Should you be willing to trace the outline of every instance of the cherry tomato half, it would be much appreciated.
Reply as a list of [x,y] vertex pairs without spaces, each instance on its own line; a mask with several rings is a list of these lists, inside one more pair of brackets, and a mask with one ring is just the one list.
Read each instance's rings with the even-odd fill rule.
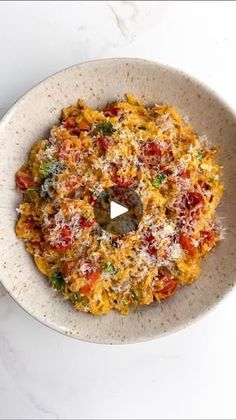
[[63,253],[70,249],[72,246],[74,242],[74,239],[70,228],[68,227],[70,226],[63,226],[60,232],[59,231],[58,241],[52,244],[51,247],[54,250],[59,253]]

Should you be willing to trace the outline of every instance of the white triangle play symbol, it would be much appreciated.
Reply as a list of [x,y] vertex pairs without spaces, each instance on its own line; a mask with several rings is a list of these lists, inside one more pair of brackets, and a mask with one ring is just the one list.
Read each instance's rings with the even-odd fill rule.
[[127,212],[128,210],[128,208],[117,203],[113,201],[111,201],[110,204],[110,218],[113,219]]

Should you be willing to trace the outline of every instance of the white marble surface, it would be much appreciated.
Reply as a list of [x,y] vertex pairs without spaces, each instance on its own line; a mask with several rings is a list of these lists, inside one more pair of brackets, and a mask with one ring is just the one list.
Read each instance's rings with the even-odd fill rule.
[[[219,419],[236,417],[235,388],[236,364],[235,360],[236,344],[236,318],[235,291],[220,306],[205,318],[188,329],[171,336],[147,343],[125,346],[105,346],[82,343],[58,334],[39,324],[16,305],[0,285],[0,419],[6,419],[107,419],[132,418],[170,419],[196,418]],[[0,4],[0,48],[1,52],[0,81],[0,112],[1,116],[16,99],[37,82],[62,68],[85,60],[104,57],[127,56],[152,59],[184,69],[204,81],[220,93],[236,110],[236,89],[235,85],[236,63],[236,2],[131,2],[127,1],[103,2],[2,2]]]

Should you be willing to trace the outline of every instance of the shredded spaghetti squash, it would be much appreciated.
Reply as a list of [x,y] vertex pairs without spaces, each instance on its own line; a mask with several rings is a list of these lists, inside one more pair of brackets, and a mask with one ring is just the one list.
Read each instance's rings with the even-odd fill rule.
[[[126,315],[130,308],[148,304],[171,297],[179,287],[193,282],[199,276],[201,259],[216,245],[220,236],[215,211],[222,194],[221,167],[216,164],[217,149],[212,147],[204,136],[198,136],[173,107],[161,104],[146,107],[130,94],[125,100],[113,103],[102,110],[95,110],[80,101],[62,110],[60,124],[52,127],[49,138],[35,142],[29,154],[28,161],[16,173],[16,188],[23,193],[23,200],[18,209],[19,216],[16,225],[16,235],[24,240],[27,251],[33,255],[37,267],[48,279],[49,284],[71,301],[76,309],[98,315],[107,313],[114,308]],[[116,236],[103,230],[95,220],[93,208],[97,196],[105,189],[114,185],[131,188],[137,192],[143,203],[143,216],[137,229],[125,235]]]

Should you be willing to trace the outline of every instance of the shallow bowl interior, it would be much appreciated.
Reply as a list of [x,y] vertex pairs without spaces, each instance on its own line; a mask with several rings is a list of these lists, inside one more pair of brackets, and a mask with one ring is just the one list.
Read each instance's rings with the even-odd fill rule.
[[[13,106],[0,123],[0,248],[1,280],[6,289],[21,306],[41,322],[65,334],[84,340],[103,343],[135,342],[150,339],[186,326],[215,305],[232,288],[235,281],[236,261],[236,242],[234,238],[236,233],[236,117],[227,105],[210,90],[189,76],[179,71],[156,63],[138,59],[107,59],[80,64],[57,73],[33,88]],[[201,277],[193,285],[182,288],[173,298],[160,304],[155,304],[135,310],[128,316],[122,316],[115,312],[105,316],[97,317],[75,311],[71,305],[49,288],[44,278],[37,270],[30,255],[25,251],[23,243],[15,237],[14,226],[16,219],[16,208],[21,198],[15,191],[14,175],[19,166],[26,160],[27,153],[34,141],[48,135],[50,126],[58,121],[61,108],[76,101],[80,97],[94,107],[103,107],[107,102],[123,97],[125,93],[132,93],[146,103],[165,102],[177,108],[183,115],[188,116],[190,122],[198,133],[207,135],[214,145],[221,145],[221,160],[224,167],[225,192],[218,212],[224,224],[225,238],[204,261]]]

